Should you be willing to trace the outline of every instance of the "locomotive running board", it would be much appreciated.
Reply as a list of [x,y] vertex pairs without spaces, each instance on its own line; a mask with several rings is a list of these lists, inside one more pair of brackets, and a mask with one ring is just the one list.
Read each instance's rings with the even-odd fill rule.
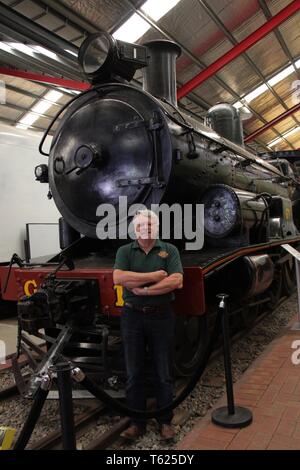
[[281,239],[259,244],[231,249],[220,249],[202,250],[199,252],[185,252],[181,253],[183,265],[187,267],[199,267],[201,270],[203,275],[205,276],[211,273],[217,269],[223,267],[242,256],[248,255],[278,247],[278,248],[285,243],[293,244],[300,243],[300,235],[296,237],[288,239]]

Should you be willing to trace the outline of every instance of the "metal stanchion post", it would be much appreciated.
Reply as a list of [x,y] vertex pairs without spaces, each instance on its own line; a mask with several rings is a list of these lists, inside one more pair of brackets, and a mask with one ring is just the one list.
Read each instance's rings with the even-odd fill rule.
[[297,287],[298,305],[298,321],[295,323],[293,325],[291,329],[294,330],[300,330],[300,263],[298,259],[294,257],[295,261],[296,279],[297,283]]
[[291,329],[296,331],[300,330],[300,255],[299,251],[295,249],[295,248],[288,244],[283,244],[282,247],[284,249],[293,256],[293,257],[295,261],[296,279],[297,283],[298,306],[298,322],[294,323]]
[[230,340],[230,336],[226,300],[229,296],[225,294],[219,294],[217,297],[219,300],[218,308],[222,318],[223,347],[224,359],[224,365],[226,382],[227,402],[227,406],[221,407],[213,411],[212,416],[212,423],[228,428],[245,427],[252,423],[252,414],[250,410],[243,407],[235,406],[234,402],[233,385],[231,363]]
[[61,421],[62,434],[63,448],[65,450],[76,450],[76,443],[75,432],[74,419],[73,404],[72,391],[71,372],[73,368],[71,364],[67,362],[62,362],[64,363],[59,363],[52,367],[52,370],[57,373],[57,379],[59,395],[59,401]]

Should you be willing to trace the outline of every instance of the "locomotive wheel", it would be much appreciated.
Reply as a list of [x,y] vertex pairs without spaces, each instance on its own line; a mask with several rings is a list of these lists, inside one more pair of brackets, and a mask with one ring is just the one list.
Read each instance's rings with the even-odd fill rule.
[[275,270],[274,274],[274,278],[272,283],[267,292],[267,294],[270,298],[270,300],[267,304],[268,309],[271,310],[275,309],[282,295],[283,278],[282,271],[281,267],[277,267]]
[[195,316],[176,315],[176,333],[175,356],[175,374],[181,376],[188,376],[192,374],[197,367],[202,357],[207,343],[208,337],[207,319],[205,315],[195,317]]
[[292,294],[294,291],[296,287],[296,282],[295,263],[294,258],[290,257],[290,258],[287,262],[282,265],[282,277],[283,275],[282,284],[282,290],[283,294],[288,296]]
[[249,305],[245,304],[243,307],[242,314],[242,318],[243,324],[246,329],[248,329],[252,328],[258,316],[259,312],[259,306],[257,305],[250,307]]

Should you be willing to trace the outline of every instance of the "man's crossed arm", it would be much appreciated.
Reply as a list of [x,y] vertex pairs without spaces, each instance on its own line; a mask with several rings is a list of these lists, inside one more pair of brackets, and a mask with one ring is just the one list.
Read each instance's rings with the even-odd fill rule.
[[[173,291],[173,290],[182,288],[183,284],[183,277],[182,273],[175,273],[168,275],[166,271],[162,270],[146,273],[141,273],[129,271],[124,271],[116,268],[113,273],[113,279],[115,284],[121,285],[130,290],[137,295],[161,295]],[[151,284],[146,291],[142,286]]]

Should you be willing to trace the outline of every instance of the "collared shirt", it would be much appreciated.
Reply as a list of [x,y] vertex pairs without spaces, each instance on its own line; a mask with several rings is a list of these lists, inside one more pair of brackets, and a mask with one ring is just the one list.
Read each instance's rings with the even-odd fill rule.
[[[142,249],[137,241],[124,245],[118,249],[115,262],[114,269],[118,269],[126,271],[130,271],[142,273],[164,270],[170,275],[176,273],[183,273],[183,270],[178,250],[176,246],[158,239],[156,239],[155,243],[147,255]],[[138,296],[124,287],[123,299],[134,304],[143,305],[155,305],[172,301],[175,297],[174,292],[158,295],[142,295]]]

